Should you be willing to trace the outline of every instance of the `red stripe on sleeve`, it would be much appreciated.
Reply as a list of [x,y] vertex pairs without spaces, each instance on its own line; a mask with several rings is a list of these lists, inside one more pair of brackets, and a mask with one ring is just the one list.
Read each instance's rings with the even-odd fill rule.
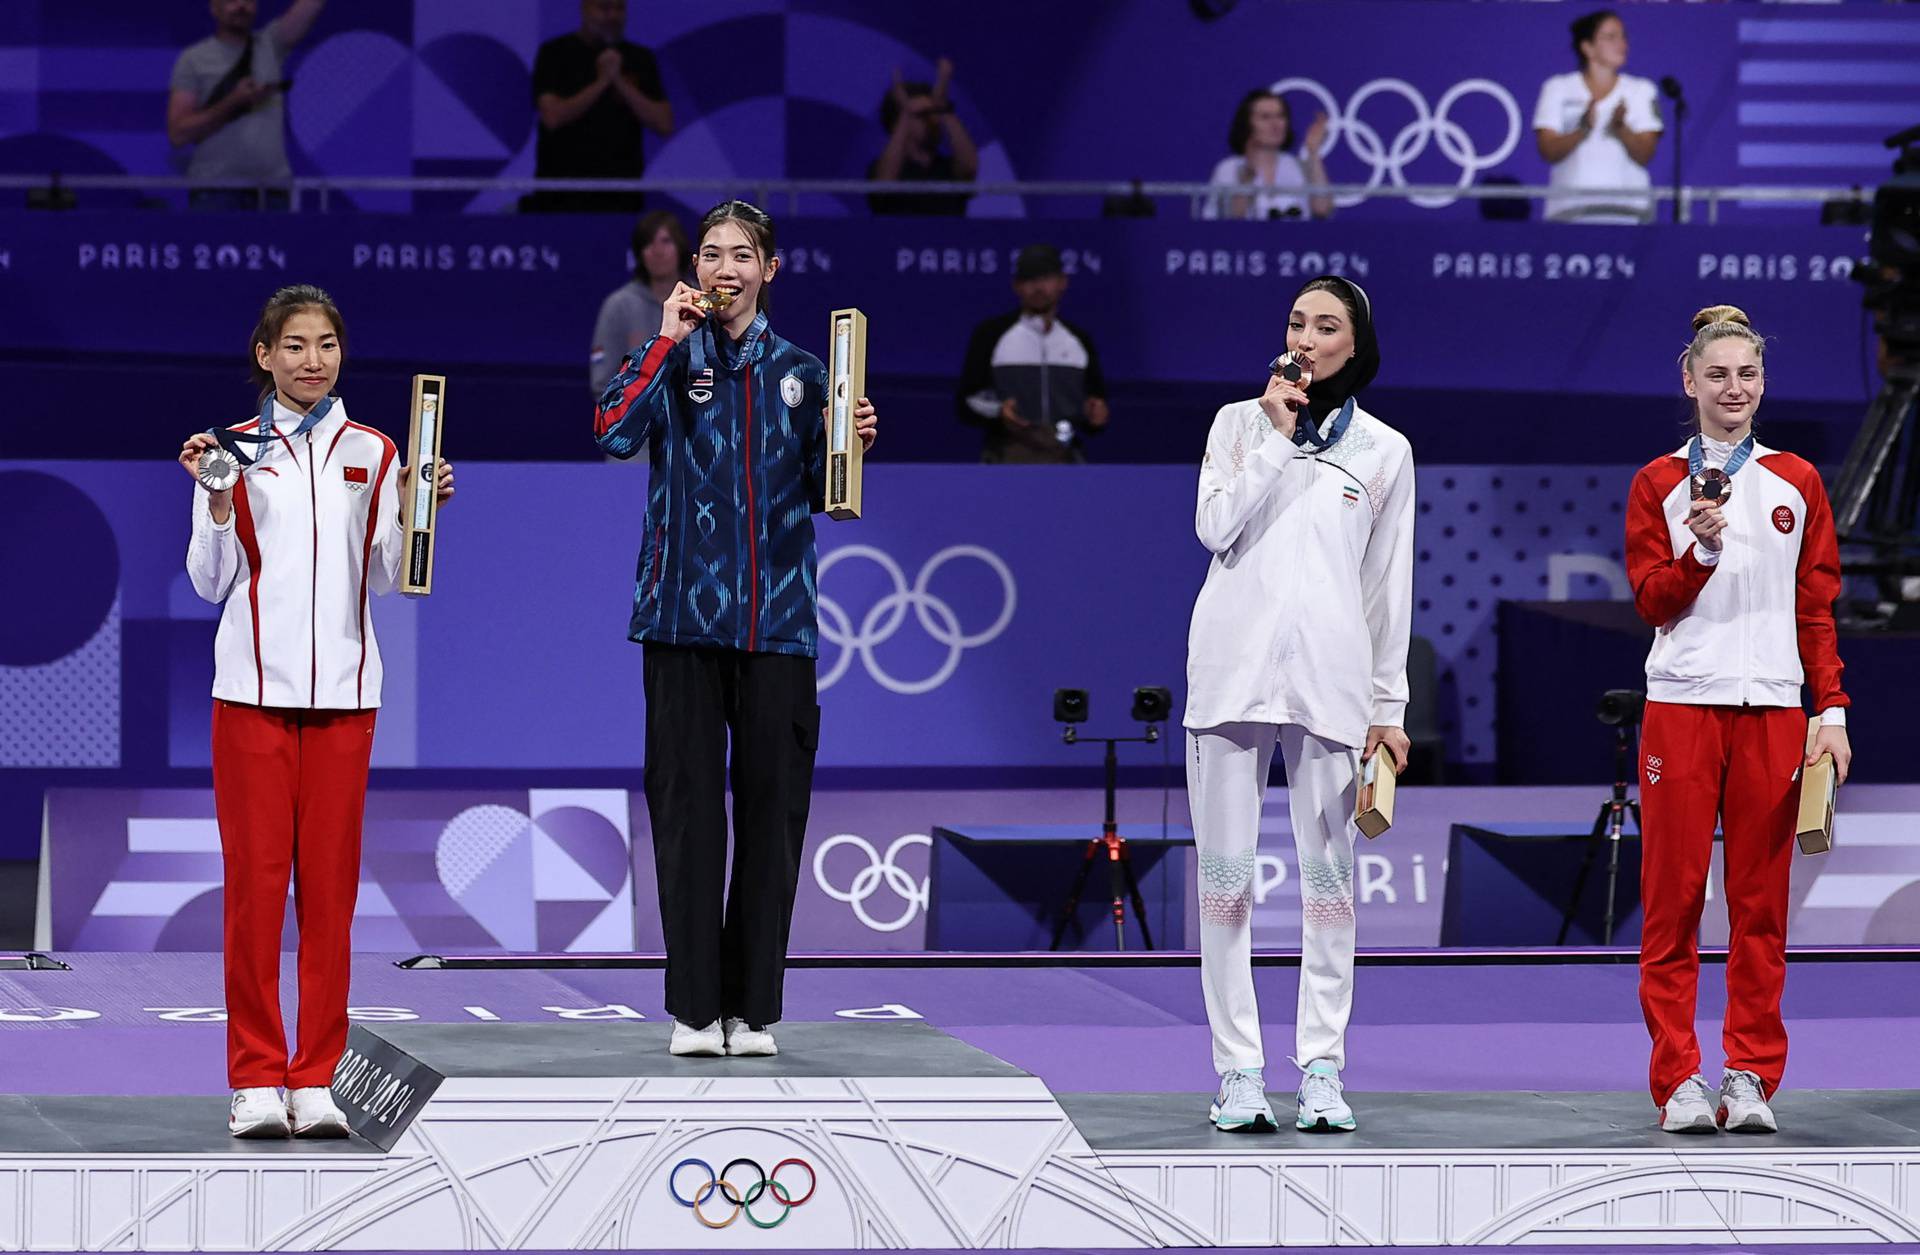
[[1664,506],[1667,497],[1686,475],[1685,463],[1676,457],[1664,457],[1643,468],[1636,476],[1631,487],[1626,520],[1626,566],[1637,612],[1653,627],[1661,627],[1689,608],[1715,568],[1702,565],[1695,556],[1692,543],[1676,558]]
[[614,405],[597,407],[595,437],[603,436],[620,421],[637,398],[652,382],[676,345],[670,337],[663,335],[657,337],[639,362],[635,379],[624,388]]
[[1761,461],[1800,493],[1806,507],[1796,571],[1796,636],[1805,680],[1815,712],[1851,705],[1841,686],[1843,664],[1838,654],[1833,605],[1841,590],[1841,576],[1836,534],[1830,503],[1817,470],[1803,459],[1791,454],[1771,454]]

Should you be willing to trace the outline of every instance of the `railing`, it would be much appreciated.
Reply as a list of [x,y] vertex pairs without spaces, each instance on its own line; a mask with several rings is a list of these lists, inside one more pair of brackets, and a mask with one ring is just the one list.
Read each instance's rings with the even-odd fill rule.
[[[350,176],[302,177],[278,181],[192,179],[180,176],[0,174],[0,190],[178,192],[202,189],[284,193],[291,211],[331,212],[334,192],[453,193],[604,192],[747,194],[762,206],[777,207],[776,197],[785,197],[790,213],[803,195],[901,195],[1063,198],[1091,198],[1105,202],[1185,200],[1195,217],[1209,200],[1264,191],[1236,184],[1152,180],[973,182],[884,182],[861,179],[684,178],[620,180]],[[1617,198],[1624,204],[1679,205],[1678,221],[1691,223],[1695,207],[1704,207],[1707,225],[1717,224],[1722,204],[1823,204],[1838,202],[1864,206],[1871,198],[1873,188],[1804,186],[1658,186],[1650,188],[1554,188],[1541,185],[1373,184],[1333,184],[1297,189],[1301,196],[1328,196],[1346,208],[1370,200],[1411,200],[1435,208],[1457,201],[1532,201],[1546,197]]]

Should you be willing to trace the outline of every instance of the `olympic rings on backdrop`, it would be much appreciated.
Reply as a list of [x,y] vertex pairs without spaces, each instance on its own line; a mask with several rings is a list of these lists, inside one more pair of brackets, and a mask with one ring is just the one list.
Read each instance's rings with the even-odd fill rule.
[[[757,1162],[745,1156],[732,1159],[717,1174],[708,1162],[696,1157],[683,1158],[669,1173],[668,1190],[675,1202],[692,1210],[696,1219],[704,1226],[713,1229],[727,1228],[743,1215],[756,1227],[769,1230],[783,1224],[793,1209],[806,1203],[815,1193],[818,1183],[817,1172],[809,1163],[794,1156],[776,1163],[770,1174]],[[697,1166],[708,1173],[709,1180],[698,1188],[690,1199],[682,1196],[677,1187],[678,1172],[689,1166]],[[788,1186],[778,1179],[779,1172],[789,1166],[806,1170],[809,1180],[807,1191],[796,1198]],[[716,1220],[705,1214],[702,1208],[717,1192],[733,1209],[724,1220]],[[752,1211],[753,1205],[769,1194],[780,1207],[777,1219],[763,1220]],[[728,1179],[730,1173],[741,1165],[751,1168],[757,1179],[743,1190]]]
[[[1352,158],[1369,167],[1368,188],[1378,187],[1384,181],[1401,188],[1409,185],[1405,167],[1431,145],[1459,170],[1455,186],[1463,190],[1471,186],[1480,172],[1497,166],[1513,153],[1524,134],[1522,109],[1509,90],[1491,79],[1474,78],[1456,82],[1431,107],[1419,89],[1401,78],[1375,78],[1356,89],[1343,108],[1328,87],[1311,78],[1297,76],[1280,79],[1269,89],[1281,95],[1294,90],[1310,95],[1329,119],[1322,157],[1332,157],[1344,140]],[[1504,130],[1488,151],[1482,152],[1474,137],[1449,114],[1464,97],[1476,94],[1488,96],[1503,114]],[[1357,116],[1366,102],[1383,93],[1403,99],[1414,115],[1385,143],[1377,129]],[[1417,205],[1435,209],[1452,203],[1456,197],[1422,195],[1410,198]],[[1342,197],[1341,205],[1358,204],[1359,198]]]

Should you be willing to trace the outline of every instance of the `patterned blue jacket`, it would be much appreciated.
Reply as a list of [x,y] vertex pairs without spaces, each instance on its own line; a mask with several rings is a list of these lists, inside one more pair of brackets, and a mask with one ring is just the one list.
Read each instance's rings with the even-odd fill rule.
[[679,344],[659,335],[630,353],[601,395],[596,413],[598,447],[616,458],[632,458],[645,447],[650,463],[648,502],[629,635],[635,641],[817,657],[816,552],[812,513],[823,505],[825,370],[820,360],[770,332],[763,312],[737,344],[707,323]]

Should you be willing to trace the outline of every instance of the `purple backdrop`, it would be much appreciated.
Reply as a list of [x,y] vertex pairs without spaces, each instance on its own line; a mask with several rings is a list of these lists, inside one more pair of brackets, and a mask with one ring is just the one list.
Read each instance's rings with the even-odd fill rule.
[[[999,468],[875,463],[868,468],[866,518],[854,524],[821,520],[823,764],[825,768],[1096,767],[1088,748],[1063,745],[1049,715],[1052,689],[1088,688],[1096,727],[1119,727],[1134,686],[1168,685],[1182,709],[1188,617],[1207,564],[1191,527],[1197,467]],[[625,640],[646,471],[638,464],[468,464],[446,521],[432,598],[380,597],[372,604],[387,669],[375,767],[544,770],[639,767],[641,752],[640,650]],[[65,577],[38,585],[35,615],[10,616],[0,630],[0,689],[10,715],[0,722],[0,768],[205,768],[216,608],[193,595],[183,569],[193,483],[163,462],[0,464],[0,522],[24,569],[59,553]],[[1442,665],[1436,709],[1453,761],[1488,762],[1493,754],[1493,611],[1498,598],[1624,598],[1620,514],[1629,468],[1453,467],[1420,470],[1415,631],[1433,640]],[[343,390],[362,420],[395,429],[402,399]],[[1196,413],[1187,439],[1197,455],[1209,415]],[[457,425],[459,378],[449,387]],[[457,430],[446,449],[458,461]]]
[[[1853,259],[1865,249],[1862,229],[1808,225],[1619,228],[1438,221],[1415,233],[1391,223],[1352,220],[1296,225],[1169,221],[796,220],[781,226],[785,268],[774,284],[776,329],[802,344],[823,345],[829,310],[855,304],[870,315],[873,370],[951,385],[975,321],[1011,307],[1011,256],[1038,237],[1062,247],[1072,283],[1063,309],[1095,338],[1116,392],[1116,424],[1128,419],[1127,382],[1186,383],[1207,411],[1258,380],[1284,332],[1285,302],[1304,279],[1329,272],[1351,275],[1370,290],[1384,349],[1380,388],[1586,396],[1677,397],[1674,360],[1693,309],[1720,302],[1739,303],[1775,344],[1767,384],[1775,402],[1830,402],[1818,417],[1852,422],[1870,396]],[[618,219],[269,215],[0,214],[0,342],[15,348],[100,354],[102,308],[166,309],[171,316],[143,325],[133,352],[237,361],[232,346],[267,293],[286,282],[318,282],[341,302],[358,356],[445,373],[458,365],[579,368],[576,408],[539,414],[559,457],[577,456],[587,437],[586,364],[598,302],[626,273],[627,223]],[[952,424],[939,400],[927,409]]]

